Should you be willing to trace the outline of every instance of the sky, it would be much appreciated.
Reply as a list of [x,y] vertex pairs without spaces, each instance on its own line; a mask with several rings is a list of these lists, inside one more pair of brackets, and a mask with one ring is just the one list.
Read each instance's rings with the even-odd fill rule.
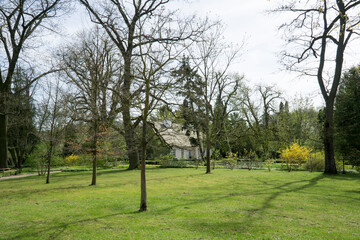
[[[240,0],[173,0],[172,6],[187,14],[195,14],[200,17],[208,17],[215,20],[220,19],[225,26],[225,38],[227,42],[240,45],[245,37],[245,45],[241,59],[234,64],[231,70],[244,75],[248,85],[253,86],[260,84],[265,85],[276,85],[284,94],[285,99],[291,101],[295,98],[304,97],[310,98],[315,107],[321,107],[323,103],[316,77],[300,77],[296,74],[283,70],[285,68],[279,63],[280,53],[284,47],[285,42],[282,38],[282,33],[278,29],[279,25],[287,21],[285,15],[279,14],[267,14],[266,10],[272,9],[276,6],[274,1],[270,0],[254,0],[250,1]],[[67,33],[72,34],[83,28],[89,27],[89,20],[86,12],[81,7],[73,15],[66,20],[66,29]]]

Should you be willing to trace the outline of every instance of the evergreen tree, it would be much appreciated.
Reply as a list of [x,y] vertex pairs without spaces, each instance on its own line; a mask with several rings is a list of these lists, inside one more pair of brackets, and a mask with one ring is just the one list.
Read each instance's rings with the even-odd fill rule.
[[29,84],[31,80],[31,73],[26,72],[23,68],[17,67],[14,74],[13,79],[14,80],[11,93],[9,96],[9,122],[7,136],[8,134],[8,147],[11,157],[11,164],[18,168],[20,172],[27,157],[35,147],[39,140],[36,134],[36,130],[34,124],[35,110]]
[[183,103],[181,106],[181,116],[185,121],[183,127],[186,131],[189,136],[191,131],[195,132],[197,137],[191,141],[194,146],[199,146],[202,159],[203,159],[203,150],[201,142],[201,133],[204,129],[204,112],[205,104],[203,96],[204,96],[203,87],[204,89],[204,83],[200,76],[196,72],[190,65],[188,58],[184,57],[180,65],[177,69],[172,72],[172,76],[177,80],[176,86],[178,90],[177,95],[183,97]]
[[360,120],[360,104],[359,106],[360,98],[360,71],[359,66],[352,68],[343,75],[335,105],[335,111],[334,118],[336,129],[336,136],[335,141],[337,150],[344,156],[349,158],[353,165],[360,165],[360,162],[357,160],[360,154]]

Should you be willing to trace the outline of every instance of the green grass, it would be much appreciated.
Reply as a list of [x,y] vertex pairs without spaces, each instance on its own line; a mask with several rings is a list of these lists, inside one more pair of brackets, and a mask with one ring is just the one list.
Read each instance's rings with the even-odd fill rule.
[[70,172],[53,174],[49,185],[45,185],[45,177],[39,176],[9,180],[0,182],[0,239],[360,239],[360,176],[356,174],[329,176],[320,173],[275,171],[269,172],[262,170],[253,171],[220,169],[209,175],[204,174],[205,169],[174,169],[150,168],[147,172],[148,198],[148,212],[138,213],[140,200],[139,185],[140,172],[112,169],[98,171],[98,186],[89,186],[91,179],[91,172]]

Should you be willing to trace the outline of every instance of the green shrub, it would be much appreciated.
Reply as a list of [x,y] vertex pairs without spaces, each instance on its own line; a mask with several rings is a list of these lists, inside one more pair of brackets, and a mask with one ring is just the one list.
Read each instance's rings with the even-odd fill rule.
[[271,168],[274,162],[274,159],[267,159],[266,161],[265,159],[265,164],[268,169],[269,173],[271,170]]
[[160,163],[161,165],[167,167],[165,166],[170,166],[174,159],[173,155],[169,154],[167,155],[162,155],[160,158]]
[[324,152],[314,152],[316,153],[311,153],[309,157],[306,162],[305,167],[306,170],[313,171],[323,171],[325,168],[325,156]]
[[64,166],[65,164],[65,159],[61,156],[55,155],[57,156],[53,156],[51,160],[51,166],[53,167]]
[[47,154],[47,149],[45,144],[38,144],[28,157],[26,161],[26,164],[30,165],[31,169],[36,169],[39,175],[41,175],[45,174],[46,170],[47,162],[46,158]]
[[236,153],[230,153],[232,152],[228,153],[227,157],[223,159],[222,160],[223,165],[227,168],[231,169],[232,171],[237,165],[237,160],[238,158]]

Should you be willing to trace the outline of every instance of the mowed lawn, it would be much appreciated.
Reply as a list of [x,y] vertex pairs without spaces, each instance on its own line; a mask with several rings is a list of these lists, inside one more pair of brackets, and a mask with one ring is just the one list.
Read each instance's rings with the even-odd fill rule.
[[213,174],[204,175],[205,169],[176,169],[148,168],[147,173],[148,199],[148,212],[138,213],[140,198],[140,171],[112,170],[99,170],[97,186],[89,186],[92,172],[58,173],[52,175],[50,184],[46,185],[44,176],[37,176],[0,182],[0,239],[360,239],[360,176],[356,174],[330,176],[302,171],[293,172],[256,170],[252,171],[244,170],[215,169]]

